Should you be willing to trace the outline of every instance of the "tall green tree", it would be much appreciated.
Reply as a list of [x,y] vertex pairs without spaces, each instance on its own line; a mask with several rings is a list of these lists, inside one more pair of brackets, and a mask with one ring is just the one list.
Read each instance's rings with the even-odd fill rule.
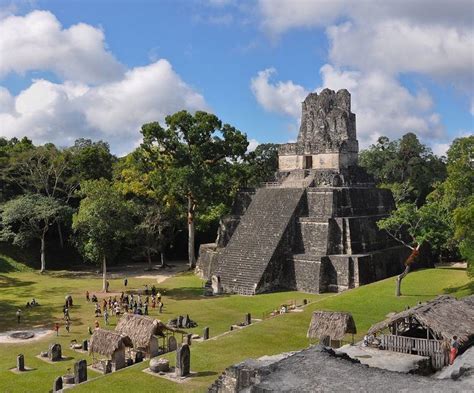
[[102,264],[103,280],[103,291],[107,292],[107,261],[113,259],[132,234],[135,223],[133,219],[135,212],[132,204],[123,197],[122,193],[115,189],[112,183],[105,179],[86,181],[82,183],[80,193],[82,197],[78,212],[73,215],[72,227],[75,234],[76,242],[79,251],[86,259],[98,264]]
[[461,206],[455,209],[453,213],[455,225],[455,238],[460,242],[459,246],[461,255],[467,261],[468,267],[467,271],[469,276],[474,277],[474,196],[471,196],[465,206]]
[[46,268],[46,236],[51,226],[66,219],[72,213],[70,208],[59,200],[49,196],[26,194],[11,200],[2,205],[0,209],[1,225],[0,237],[2,240],[11,241],[16,245],[25,246],[33,239],[39,239],[41,246],[41,266],[40,271],[44,272]]
[[417,255],[420,247],[425,242],[431,243],[430,245],[439,250],[446,241],[446,237],[450,235],[449,226],[446,216],[437,204],[429,204],[419,208],[414,203],[406,203],[397,205],[397,209],[392,212],[390,216],[378,221],[377,224],[380,229],[384,230],[394,239],[411,250],[411,254],[405,262],[405,270],[397,277],[396,296],[401,296],[401,284],[404,277],[409,273]]
[[167,190],[181,206],[185,206],[188,231],[188,253],[190,269],[195,267],[195,220],[198,213],[204,213],[219,204],[223,197],[230,194],[228,178],[228,170],[231,163],[243,158],[247,150],[248,142],[245,134],[228,124],[223,124],[215,115],[199,111],[193,115],[185,111],[181,111],[165,118],[167,128],[163,128],[158,122],[146,124],[142,127],[143,140],[142,150],[155,165],[158,171],[165,174],[162,178],[166,183]]
[[419,206],[424,204],[427,196],[434,188],[435,183],[442,181],[446,178],[446,166],[443,159],[433,154],[429,148],[420,142],[415,134],[407,133],[398,140],[391,141],[386,137],[380,137],[376,144],[361,152],[359,161],[361,166],[365,167],[367,171],[373,175],[380,186],[391,189],[397,202],[406,203],[414,202]]

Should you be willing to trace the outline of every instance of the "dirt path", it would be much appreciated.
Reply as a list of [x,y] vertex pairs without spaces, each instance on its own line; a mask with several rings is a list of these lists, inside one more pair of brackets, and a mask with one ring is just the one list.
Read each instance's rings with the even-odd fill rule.
[[[33,328],[31,329],[27,329],[11,331],[1,332],[0,335],[0,344],[12,344],[19,343],[24,344],[29,343],[40,340],[49,336],[53,334],[55,330],[40,328]],[[10,337],[10,334],[22,331],[26,331],[35,333],[34,337],[27,339],[19,339]]]

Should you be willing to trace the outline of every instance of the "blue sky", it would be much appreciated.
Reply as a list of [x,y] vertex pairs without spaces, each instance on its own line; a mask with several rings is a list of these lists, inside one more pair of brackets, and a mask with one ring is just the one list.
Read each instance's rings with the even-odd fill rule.
[[243,1],[219,0],[143,1],[85,1],[0,1],[0,135],[8,137],[27,135],[38,143],[49,141],[66,146],[82,136],[109,141],[115,154],[125,154],[140,142],[139,128],[144,122],[163,119],[165,115],[181,109],[213,111],[223,120],[246,132],[252,144],[268,142],[280,143],[295,139],[299,125],[300,103],[309,92],[327,87],[334,89],[345,88],[351,91],[361,145],[366,146],[383,134],[395,139],[409,131],[414,131],[439,154],[443,154],[452,138],[473,133],[474,4],[470,1],[404,0],[382,3],[373,1],[277,0]]

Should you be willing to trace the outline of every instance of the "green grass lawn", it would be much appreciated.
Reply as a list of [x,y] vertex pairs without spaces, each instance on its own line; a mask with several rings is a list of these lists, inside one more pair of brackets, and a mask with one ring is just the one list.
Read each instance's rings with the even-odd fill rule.
[[[199,334],[206,325],[210,327],[211,337],[227,331],[230,325],[242,321],[246,312],[251,312],[255,318],[260,318],[263,313],[290,300],[296,300],[300,305],[304,297],[312,302],[300,313],[292,313],[265,320],[206,342],[191,345],[191,369],[199,374],[183,384],[179,384],[145,374],[141,370],[147,367],[147,362],[93,380],[74,389],[79,392],[173,392],[204,391],[227,366],[247,358],[301,349],[308,345],[306,334],[312,311],[318,309],[350,311],[354,315],[360,338],[371,324],[384,318],[386,314],[431,298],[439,294],[449,293],[459,297],[474,293],[474,283],[468,280],[465,271],[445,268],[425,270],[412,273],[405,279],[402,288],[405,296],[397,299],[394,295],[394,278],[386,280],[339,294],[312,295],[295,292],[284,292],[248,297],[235,295],[210,298],[202,297],[202,281],[188,272],[169,279],[158,286],[164,291],[165,312],[161,316],[154,309],[150,314],[165,321],[181,314],[189,314],[200,326],[190,330]],[[54,378],[66,373],[76,360],[86,358],[89,364],[92,358],[67,349],[71,339],[81,340],[87,337],[87,327],[94,322],[93,306],[85,301],[84,294],[86,289],[99,292],[101,281],[97,275],[81,275],[68,272],[57,272],[41,275],[32,271],[0,271],[0,331],[17,328],[14,312],[34,296],[43,305],[26,313],[21,328],[43,325],[50,327],[61,318],[64,297],[68,292],[74,297],[75,305],[71,313],[73,323],[71,333],[67,334],[63,328],[59,337],[51,336],[40,341],[22,344],[0,344],[0,392],[44,392],[51,389]],[[64,355],[72,359],[54,364],[48,364],[34,357],[52,342],[62,343]],[[26,360],[26,366],[37,369],[18,376],[8,370],[14,366],[17,353],[24,353]],[[129,278],[129,288],[142,288],[146,284],[152,285],[152,280]],[[111,290],[122,291],[122,280],[111,280]],[[111,329],[115,327],[115,317],[111,317]],[[174,363],[174,354],[168,354],[172,364]],[[99,375],[89,372],[90,379]]]

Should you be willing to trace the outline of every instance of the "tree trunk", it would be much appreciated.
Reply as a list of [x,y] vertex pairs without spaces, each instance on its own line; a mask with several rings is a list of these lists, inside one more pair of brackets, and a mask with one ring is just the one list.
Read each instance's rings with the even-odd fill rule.
[[59,237],[60,245],[61,248],[64,248],[64,243],[62,231],[61,224],[58,220],[57,225]]
[[107,283],[107,269],[106,262],[106,258],[104,255],[103,260],[103,267],[102,265],[103,273],[103,292],[108,292]]
[[164,253],[162,250],[160,253],[161,264],[161,268],[164,268],[166,265],[165,260]]
[[43,273],[45,270],[45,259],[46,249],[45,238],[47,230],[47,226],[43,231],[41,238],[41,264],[40,273]]
[[188,194],[188,257],[190,270],[191,269],[195,268],[195,237],[194,216],[194,204],[193,199],[191,194]]
[[404,277],[405,278],[407,276],[410,271],[410,265],[406,265],[405,269],[402,274],[400,274],[397,278],[396,291],[396,295],[397,297],[401,296],[401,283]]
[[147,254],[148,266],[148,270],[152,271],[152,262],[151,253],[149,249],[147,249]]
[[411,265],[415,262],[415,260],[419,253],[419,249],[421,245],[422,244],[418,244],[415,249],[410,247],[412,251],[410,255],[405,262],[405,270],[397,277],[396,290],[396,295],[397,297],[401,296],[401,283],[403,279],[407,276],[411,269]]

